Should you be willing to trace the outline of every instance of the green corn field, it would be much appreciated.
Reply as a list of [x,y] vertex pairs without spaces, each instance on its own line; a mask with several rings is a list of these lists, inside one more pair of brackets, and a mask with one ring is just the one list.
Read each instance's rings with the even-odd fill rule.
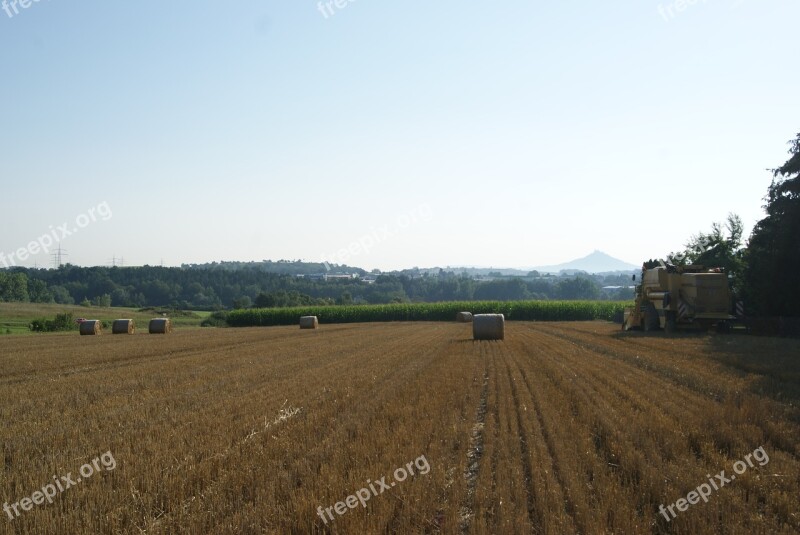
[[321,323],[389,322],[394,321],[453,321],[458,311],[469,311],[475,314],[488,313],[502,313],[509,321],[559,321],[618,320],[628,302],[592,301],[517,301],[509,302],[487,301],[428,303],[337,306],[310,306],[281,308],[235,310],[228,314],[227,323],[234,327],[292,325],[297,324],[300,316],[311,315],[317,316]]

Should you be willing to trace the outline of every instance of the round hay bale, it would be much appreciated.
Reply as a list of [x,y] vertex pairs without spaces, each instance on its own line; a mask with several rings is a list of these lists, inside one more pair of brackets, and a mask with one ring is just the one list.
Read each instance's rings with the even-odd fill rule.
[[148,329],[150,334],[167,334],[171,333],[171,322],[169,318],[156,318],[150,320]]
[[456,318],[456,322],[468,323],[473,321],[473,314],[470,312],[458,312]]
[[504,318],[503,314],[478,314],[473,316],[473,338],[476,340],[504,340]]
[[81,322],[79,327],[80,335],[97,335],[101,334],[102,324],[100,320],[86,320]]
[[304,316],[300,318],[299,326],[300,324],[300,329],[317,329],[319,324],[317,316]]
[[112,334],[134,334],[135,330],[135,323],[133,319],[118,319],[113,322],[112,327]]

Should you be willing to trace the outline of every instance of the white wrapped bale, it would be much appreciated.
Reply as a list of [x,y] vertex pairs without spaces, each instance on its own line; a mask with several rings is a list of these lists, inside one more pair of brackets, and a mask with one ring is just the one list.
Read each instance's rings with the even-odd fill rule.
[[300,318],[299,326],[300,324],[300,329],[317,329],[319,324],[317,316],[304,316]]
[[504,318],[503,314],[478,314],[473,316],[473,338],[476,340],[504,340]]
[[457,322],[468,323],[473,321],[473,314],[470,312],[458,312],[456,318]]

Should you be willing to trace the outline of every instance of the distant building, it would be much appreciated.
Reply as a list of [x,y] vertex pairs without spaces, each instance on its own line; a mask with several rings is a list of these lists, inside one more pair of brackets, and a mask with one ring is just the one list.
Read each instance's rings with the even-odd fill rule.
[[358,274],[325,274],[324,277],[326,281],[331,280],[353,280],[358,278]]
[[358,274],[339,274],[317,273],[312,274],[297,274],[296,277],[299,278],[305,278],[311,280],[321,280],[325,281],[334,280],[352,280],[360,278]]
[[635,289],[635,286],[603,286],[602,289],[605,290],[624,289],[622,288],[629,289]]

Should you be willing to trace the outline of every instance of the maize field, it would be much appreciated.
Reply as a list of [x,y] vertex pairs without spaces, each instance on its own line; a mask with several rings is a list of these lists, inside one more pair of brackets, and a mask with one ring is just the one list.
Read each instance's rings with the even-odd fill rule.
[[227,321],[231,327],[295,325],[301,316],[317,316],[321,324],[382,322],[401,321],[454,321],[457,313],[461,311],[469,311],[475,314],[501,313],[509,321],[569,321],[612,320],[615,314],[620,314],[628,302],[590,301],[514,301],[510,302],[488,301],[428,303],[372,305],[335,306],[312,306],[281,308],[237,310],[229,313]]

